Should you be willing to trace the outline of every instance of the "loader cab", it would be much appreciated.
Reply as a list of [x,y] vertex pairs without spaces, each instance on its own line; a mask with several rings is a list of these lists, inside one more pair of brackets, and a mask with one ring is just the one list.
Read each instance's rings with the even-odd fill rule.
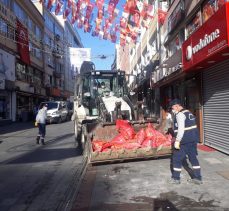
[[125,80],[125,72],[123,71],[91,71],[80,75],[77,80],[76,85],[75,95],[79,102],[79,106],[82,106],[81,105],[85,108],[87,117],[88,116],[94,116],[98,115],[98,111],[97,109],[99,101],[99,98],[112,96],[121,97],[128,93],[127,92]]

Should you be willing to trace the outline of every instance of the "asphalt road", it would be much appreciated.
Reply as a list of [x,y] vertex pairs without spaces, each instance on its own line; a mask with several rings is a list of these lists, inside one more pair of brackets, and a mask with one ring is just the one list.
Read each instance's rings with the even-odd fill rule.
[[83,162],[83,158],[81,154],[80,150],[76,149],[73,131],[73,122],[65,122],[65,123],[49,125],[47,127],[47,134],[44,146],[36,144],[35,139],[37,132],[37,128],[30,127],[24,128],[18,127],[14,125],[9,126],[9,131],[5,126],[3,134],[2,132],[0,136],[0,211],[10,210],[14,211],[39,210],[45,211],[58,210],[65,210],[72,195],[73,195]]

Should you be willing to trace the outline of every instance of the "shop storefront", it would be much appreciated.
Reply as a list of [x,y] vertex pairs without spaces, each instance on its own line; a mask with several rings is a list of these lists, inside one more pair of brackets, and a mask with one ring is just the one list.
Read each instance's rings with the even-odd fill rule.
[[202,99],[200,102],[203,112],[203,139],[205,144],[229,154],[229,143],[227,133],[229,129],[228,118],[229,120],[229,44],[228,40],[229,34],[229,21],[228,17],[229,11],[229,3],[226,3],[222,6],[210,18],[206,20],[200,28],[195,32],[183,43],[182,50],[183,67],[185,72],[193,72],[193,71],[202,73]]
[[14,105],[15,99],[14,101],[15,95],[14,89],[15,75],[15,57],[12,55],[1,49],[0,50],[0,125],[4,125],[7,122],[15,121],[15,103]]

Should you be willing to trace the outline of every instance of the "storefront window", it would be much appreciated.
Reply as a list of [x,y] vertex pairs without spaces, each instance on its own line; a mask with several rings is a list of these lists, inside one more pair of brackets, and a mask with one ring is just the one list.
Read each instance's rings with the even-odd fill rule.
[[199,11],[190,22],[187,26],[186,28],[187,36],[188,37],[201,26],[201,16],[200,11]]
[[26,81],[26,66],[19,63],[16,63],[16,76],[17,80]]
[[36,69],[34,71],[34,84],[38,86],[41,86],[42,84],[42,82],[43,74],[40,70]]

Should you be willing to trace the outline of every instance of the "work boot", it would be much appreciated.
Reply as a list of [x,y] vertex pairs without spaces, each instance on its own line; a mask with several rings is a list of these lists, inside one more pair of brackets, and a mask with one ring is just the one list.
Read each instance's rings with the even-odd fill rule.
[[177,185],[181,183],[180,180],[174,179],[175,178],[171,178],[168,182],[169,184],[173,184]]
[[42,145],[45,145],[44,140],[42,137],[41,141]]
[[191,179],[188,179],[188,183],[199,185],[203,184],[202,180],[195,178]]
[[37,136],[36,140],[36,144],[39,144],[40,136]]

